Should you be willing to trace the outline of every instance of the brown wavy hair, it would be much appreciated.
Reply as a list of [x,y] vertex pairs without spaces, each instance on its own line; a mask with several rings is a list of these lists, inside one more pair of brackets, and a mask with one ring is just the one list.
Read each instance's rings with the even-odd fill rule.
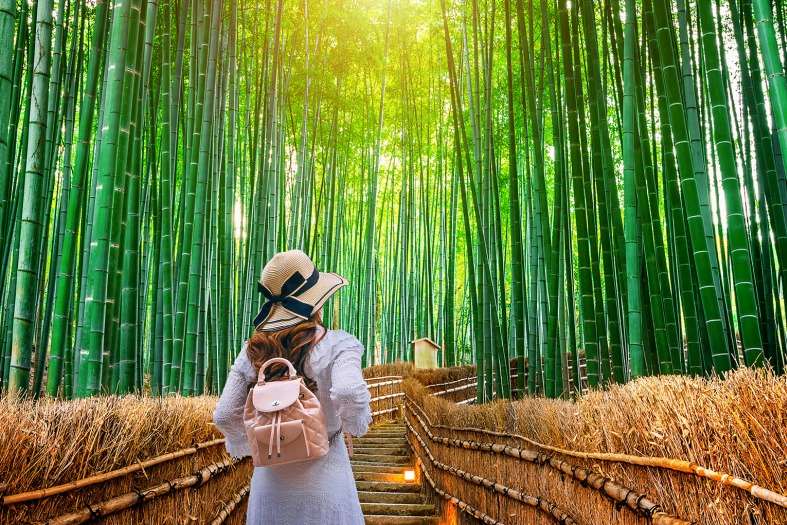
[[[304,366],[311,350],[317,345],[327,332],[322,324],[321,313],[317,312],[308,319],[296,325],[272,332],[256,331],[252,334],[248,342],[247,353],[250,360],[257,370],[269,359],[277,357],[282,357],[289,360],[295,368],[299,376],[304,378],[305,385],[312,391],[316,391],[316,382],[305,374]],[[265,374],[265,380],[270,381],[279,379],[287,375],[288,367],[277,364],[269,367]],[[322,335],[317,327],[323,327]]]

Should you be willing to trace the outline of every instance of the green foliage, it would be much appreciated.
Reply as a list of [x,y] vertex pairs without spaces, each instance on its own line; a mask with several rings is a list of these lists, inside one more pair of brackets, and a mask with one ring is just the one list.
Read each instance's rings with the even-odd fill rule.
[[0,127],[0,384],[3,390],[26,391],[61,397],[135,391],[194,394],[219,391],[261,302],[255,283],[267,258],[280,249],[303,248],[323,270],[343,273],[352,283],[324,310],[325,322],[357,334],[366,347],[365,365],[412,358],[410,340],[426,336],[444,346],[443,364],[477,364],[479,400],[533,394],[559,397],[649,374],[718,374],[738,366],[769,364],[782,373],[787,342],[784,300],[787,277],[787,86],[784,73],[784,2],[759,0],[704,1],[388,0],[381,2],[250,0],[122,1],[9,3],[0,1]]

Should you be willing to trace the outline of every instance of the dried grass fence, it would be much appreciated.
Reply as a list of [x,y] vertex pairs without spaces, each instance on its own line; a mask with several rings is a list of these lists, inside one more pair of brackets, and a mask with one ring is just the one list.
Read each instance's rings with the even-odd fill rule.
[[378,365],[364,369],[364,377],[367,382],[371,398],[370,405],[374,423],[391,420],[398,417],[399,408],[402,404],[404,397],[402,386],[405,377],[413,373],[415,367],[410,363],[397,362],[392,364]]
[[[375,422],[404,416],[410,440],[425,479],[438,496],[452,503],[445,510],[457,509],[488,524],[590,523],[629,524],[775,525],[787,523],[787,379],[765,370],[738,370],[722,380],[679,377],[648,378],[588,394],[572,401],[527,398],[475,406],[475,370],[471,367],[416,371],[411,365],[398,363],[366,369]],[[100,517],[104,523],[243,523],[251,464],[228,459],[220,436],[210,423],[215,397],[153,399],[128,396],[71,401],[0,399],[0,523],[81,523]]]
[[41,523],[62,524],[83,523],[101,517],[103,523],[146,523],[169,524],[192,522],[243,523],[242,516],[221,512],[236,505],[235,498],[247,486],[251,470],[249,461],[232,461],[224,451],[223,440],[210,421],[216,399],[211,397],[180,398],[174,397],[160,399],[127,396],[93,398],[73,401],[0,399],[0,472],[2,503],[0,507],[0,523],[26,524]]
[[[472,387],[442,395],[433,395],[461,384],[454,370],[416,371],[402,383],[406,401],[403,411],[413,447],[427,479],[441,497],[453,501],[485,523],[531,524],[560,522],[626,524],[644,523],[669,524],[696,523],[706,525],[774,525],[787,523],[787,381],[766,370],[739,370],[722,379],[675,377],[648,378],[588,394],[572,401],[527,398],[515,402],[499,401],[481,406],[462,406],[458,403],[474,394]],[[468,370],[465,385],[472,385],[474,372]]]
[[[232,461],[223,448],[224,439],[211,423],[216,397],[177,398],[126,397],[101,397],[70,401],[43,399],[35,401],[8,397],[0,398],[0,523],[27,524],[49,523],[58,525],[81,523],[101,518],[103,523],[238,523],[243,523],[252,467],[249,461]],[[375,421],[395,418],[403,400],[402,377],[413,373],[412,365],[397,363],[366,369]]]

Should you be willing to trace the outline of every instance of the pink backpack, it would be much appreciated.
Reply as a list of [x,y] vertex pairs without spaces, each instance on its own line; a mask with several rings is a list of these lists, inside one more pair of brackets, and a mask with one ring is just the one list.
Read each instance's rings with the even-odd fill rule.
[[[278,465],[315,459],[326,455],[329,449],[329,442],[324,417],[319,400],[306,386],[302,378],[298,377],[295,369],[291,362],[283,358],[271,358],[260,367],[257,383],[248,394],[244,410],[244,423],[254,463],[257,467]],[[265,382],[265,370],[274,363],[284,364],[289,367],[289,378],[285,380]]]

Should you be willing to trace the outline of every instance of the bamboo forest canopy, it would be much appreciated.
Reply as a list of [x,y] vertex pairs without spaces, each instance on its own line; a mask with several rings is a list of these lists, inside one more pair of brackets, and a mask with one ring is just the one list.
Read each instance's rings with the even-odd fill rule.
[[0,367],[3,391],[67,397],[134,391],[193,394],[219,391],[262,299],[255,284],[266,261],[277,251],[301,247],[321,269],[343,273],[351,283],[324,311],[325,324],[355,333],[366,347],[364,365],[413,357],[409,342],[424,335],[443,345],[443,364],[477,363],[480,400],[528,393],[561,396],[650,374],[719,374],[739,366],[769,366],[782,373],[787,343],[785,297],[787,270],[787,100],[785,0],[176,0],[0,0]]

